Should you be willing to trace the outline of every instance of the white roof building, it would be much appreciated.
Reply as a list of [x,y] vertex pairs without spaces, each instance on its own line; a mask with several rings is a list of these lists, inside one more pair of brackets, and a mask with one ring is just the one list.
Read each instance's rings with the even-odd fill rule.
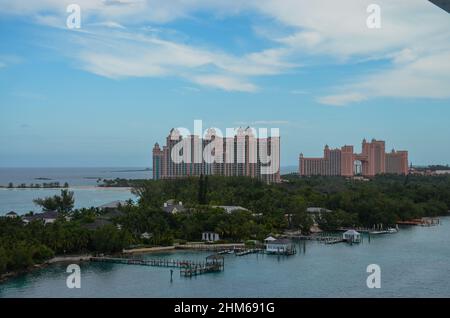
[[351,229],[343,233],[343,239],[349,242],[356,242],[354,243],[360,242],[361,238],[361,234],[355,230]]

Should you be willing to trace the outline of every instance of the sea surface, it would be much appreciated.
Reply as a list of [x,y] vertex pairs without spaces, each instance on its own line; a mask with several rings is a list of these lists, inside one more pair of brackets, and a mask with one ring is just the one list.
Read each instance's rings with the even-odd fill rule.
[[[287,257],[270,255],[254,254],[243,256],[225,255],[225,268],[223,272],[206,274],[191,278],[180,277],[178,269],[174,269],[172,282],[169,268],[163,268],[132,265],[93,263],[81,263],[81,289],[70,289],[65,286],[68,275],[66,271],[67,264],[57,264],[10,280],[0,284],[0,297],[203,297],[378,297],[450,297],[450,217],[442,217],[440,226],[428,227],[403,227],[398,233],[372,236],[370,242],[366,236],[363,243],[351,245],[344,243],[331,245],[315,242],[306,242],[303,254],[303,243],[298,243],[296,255]],[[147,254],[146,258],[158,258],[202,260],[210,253],[200,252],[174,252]],[[378,264],[381,269],[381,289],[368,289],[366,282],[368,275],[366,271],[369,264]]]
[[[74,192],[75,206],[77,208],[97,206],[117,200],[137,199],[131,192],[129,188],[106,188],[98,187],[98,180],[122,178],[125,179],[152,179],[152,171],[145,168],[115,167],[117,168],[0,168],[0,185],[7,186],[11,182],[15,185],[19,185],[25,182],[26,185],[58,182],[62,185],[66,182],[70,185],[69,190]],[[0,188],[0,215],[3,215],[10,211],[20,214],[26,213],[30,211],[40,212],[40,208],[33,204],[33,199],[56,195],[60,193],[61,189],[14,189]]]

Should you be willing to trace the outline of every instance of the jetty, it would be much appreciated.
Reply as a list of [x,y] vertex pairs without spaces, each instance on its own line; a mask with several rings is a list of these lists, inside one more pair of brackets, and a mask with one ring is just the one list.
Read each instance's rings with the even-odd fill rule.
[[264,249],[260,248],[255,248],[251,249],[247,249],[239,250],[235,250],[235,255],[238,256],[242,256],[255,253],[263,253],[265,252]]
[[245,248],[245,244],[243,243],[237,243],[215,244],[194,244],[190,244],[176,245],[175,248],[178,249],[194,250],[203,251],[208,251],[217,253],[220,252],[227,250],[235,250]]
[[192,266],[200,265],[200,262],[196,262],[189,260],[183,260],[161,259],[146,259],[138,258],[102,257],[91,257],[90,260],[92,262],[98,262],[111,263],[131,265],[151,266],[158,267],[163,267],[182,268]]
[[88,260],[92,262],[114,263],[118,264],[133,265],[150,266],[157,267],[180,268],[180,276],[190,277],[206,273],[215,272],[219,272],[224,270],[224,257],[219,255],[215,254],[207,257],[204,262],[199,261],[168,259],[154,259],[132,258],[110,257],[92,257]]
[[299,240],[305,240],[322,242],[326,244],[334,244],[342,242],[344,242],[343,238],[341,236],[325,235],[290,235],[289,238]]
[[224,270],[224,260],[223,256],[216,254],[207,256],[205,264],[197,265],[186,267],[180,270],[180,276],[189,277],[195,276],[207,273],[219,272]]
[[350,228],[342,227],[337,229],[337,231],[340,231],[345,232],[353,229],[361,233],[364,233],[372,235],[385,234],[393,234],[398,232],[398,228],[389,227],[385,228],[384,226],[380,225],[379,226],[375,226],[372,228],[366,228],[362,227]]

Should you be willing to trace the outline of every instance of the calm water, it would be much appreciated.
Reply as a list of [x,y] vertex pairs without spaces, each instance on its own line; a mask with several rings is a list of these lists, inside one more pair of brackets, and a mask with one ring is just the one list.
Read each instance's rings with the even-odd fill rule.
[[[132,179],[148,179],[152,178],[152,171],[142,168],[117,167],[113,168],[0,168],[0,185],[7,186],[10,181],[16,185],[23,183],[27,184],[34,183],[39,183],[60,182],[61,184],[68,182],[70,186],[95,186],[98,179],[113,179],[117,178]],[[45,177],[45,181],[41,179]]]
[[[59,184],[69,183],[71,191],[74,191],[75,201],[76,208],[98,206],[116,200],[125,200],[135,198],[128,189],[122,188],[112,188],[108,189],[96,187],[98,179],[113,179],[117,178],[134,179],[151,179],[153,173],[143,168],[135,168],[120,167],[118,168],[0,168],[0,185],[7,186],[10,181],[15,185],[37,183],[61,182]],[[14,211],[20,214],[32,211],[39,212],[40,209],[33,204],[33,199],[51,196],[60,193],[60,189],[8,189],[0,188],[0,215],[3,215],[10,211]]]
[[[170,282],[170,269],[161,268],[114,264],[81,263],[81,290],[67,289],[65,281],[67,276],[64,265],[55,265],[14,279],[0,285],[0,297],[7,297],[450,297],[450,217],[441,218],[442,225],[428,228],[420,227],[404,228],[397,234],[372,237],[370,244],[366,238],[363,244],[350,246],[346,244],[326,245],[314,242],[306,242],[306,254],[300,253],[290,257],[281,257],[266,255],[250,255],[239,257],[232,255],[225,255],[225,272],[202,275],[192,279],[180,277],[178,269],[174,269],[173,282]],[[381,265],[381,289],[367,289],[366,284],[366,266],[373,263]],[[203,259],[209,254],[198,252],[174,252],[145,256],[190,259]]]
[[[31,211],[40,212],[41,208],[33,204],[33,199],[46,197],[61,193],[59,189],[4,189],[0,188],[0,215],[4,215],[10,211],[14,211],[19,214],[22,214]],[[132,194],[128,188],[108,188],[86,187],[78,187],[70,188],[69,190],[74,192],[75,204],[75,208],[90,207],[94,206],[94,207],[117,200],[124,200],[133,199],[137,198]]]

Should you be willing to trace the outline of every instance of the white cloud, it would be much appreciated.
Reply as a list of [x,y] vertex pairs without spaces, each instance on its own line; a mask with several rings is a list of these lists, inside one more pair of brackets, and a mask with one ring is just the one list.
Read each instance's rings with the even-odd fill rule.
[[[351,63],[375,60],[385,60],[384,69],[361,75],[356,79],[344,78],[331,89],[329,95],[318,98],[318,102],[336,105],[342,105],[378,96],[403,97],[448,98],[449,76],[442,71],[447,69],[450,46],[450,20],[447,13],[425,0],[377,0],[381,8],[382,29],[368,29],[366,25],[367,14],[366,9],[373,0],[342,0],[338,1],[322,0],[189,0],[77,0],[82,9],[82,20],[123,32],[109,32],[105,33],[95,30],[90,38],[80,40],[81,50],[72,55],[79,61],[82,68],[99,75],[115,78],[149,76],[178,76],[198,84],[229,90],[253,92],[259,89],[251,82],[254,77],[280,74],[305,64],[304,60],[318,59],[318,63]],[[250,11],[264,16],[276,22],[264,27],[264,31],[257,34],[268,36],[274,43],[272,47],[242,55],[227,54],[222,48],[201,47],[191,43],[161,40],[159,32],[149,36],[133,34],[132,27],[142,24],[162,24],[181,18],[190,18],[197,12],[206,12],[217,17],[231,16]],[[0,0],[0,13],[27,15],[46,25],[58,26],[66,20],[65,8],[73,0],[32,0],[26,1]],[[270,32],[271,26],[281,25],[285,27],[284,32]]]
[[344,93],[342,94],[330,95],[322,97],[321,96],[318,100],[319,103],[328,105],[339,106],[343,106],[347,104],[356,102],[360,102],[366,99],[367,98],[363,95],[359,93]]
[[292,65],[282,61],[284,50],[265,50],[239,56],[231,55],[220,51],[160,39],[154,34],[140,33],[115,29],[104,30],[100,28],[82,33],[83,34],[74,33],[70,39],[71,43],[76,43],[80,52],[66,52],[79,61],[80,68],[98,75],[116,79],[131,77],[151,77],[176,76],[187,80],[199,85],[217,88],[227,91],[256,92],[259,88],[251,82],[251,77],[278,74]]
[[106,27],[111,28],[125,29],[125,27],[119,23],[112,21],[105,21],[103,22],[93,23],[90,25],[95,26],[102,26]]
[[439,99],[450,98],[450,52],[441,52],[418,58],[412,57],[407,52],[408,58],[401,60],[395,67],[366,76],[354,82],[341,87],[338,94],[322,97],[318,99],[319,103],[339,106],[362,101],[370,97],[392,97],[399,98],[403,97],[418,98],[430,98]]
[[191,79],[193,82],[201,85],[208,86],[221,89],[227,91],[252,92],[256,92],[258,89],[254,84],[237,79],[232,77],[219,75],[200,75],[202,76],[197,76]]

